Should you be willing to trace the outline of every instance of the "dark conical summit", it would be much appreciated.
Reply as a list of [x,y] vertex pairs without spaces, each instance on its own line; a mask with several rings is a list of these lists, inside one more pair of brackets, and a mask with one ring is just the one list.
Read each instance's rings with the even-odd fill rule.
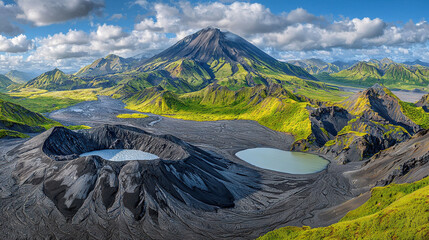
[[244,39],[237,35],[230,32],[224,32],[217,28],[208,27],[188,36],[176,43],[176,44],[155,56],[151,59],[172,59],[185,58],[200,62],[209,62],[214,59],[224,59],[228,62],[234,62],[239,61],[243,58],[248,58],[254,60],[258,60],[266,62],[273,62],[278,61],[273,58]]

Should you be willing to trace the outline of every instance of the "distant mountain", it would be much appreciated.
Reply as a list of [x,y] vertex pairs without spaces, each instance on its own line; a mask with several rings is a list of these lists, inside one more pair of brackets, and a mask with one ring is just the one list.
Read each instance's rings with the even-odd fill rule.
[[31,111],[19,105],[0,99],[0,137],[21,137],[26,136],[18,133],[27,133],[40,132],[45,130],[53,126],[57,126],[61,124],[46,118],[42,115]]
[[58,69],[54,69],[54,70],[44,73],[25,84],[22,88],[34,88],[50,90],[68,90],[87,87],[87,83],[81,79],[72,75],[66,74]]
[[36,74],[24,72],[16,70],[12,70],[5,74],[5,76],[6,76],[13,81],[20,84],[25,83],[34,78],[38,76]]
[[133,64],[136,60],[134,59],[126,59],[113,54],[111,54],[103,58],[98,59],[91,64],[80,69],[74,76],[81,77],[89,77],[100,76],[109,74],[113,74],[127,71],[132,68]]
[[429,67],[429,63],[420,61],[421,60],[417,60],[413,61],[404,62],[402,63],[408,65],[412,66],[417,65],[428,67]]
[[7,90],[5,89],[11,85],[15,84],[12,80],[7,77],[7,76],[0,74],[0,91],[2,91]]
[[333,74],[317,77],[321,80],[355,86],[370,86],[377,83],[394,88],[408,88],[427,87],[429,83],[429,68],[418,66],[411,66],[398,63],[386,58],[381,60],[371,60],[367,62],[363,61],[356,64],[349,68]]
[[301,68],[290,64],[278,61],[237,35],[229,32],[223,32],[215,28],[206,28],[181,40],[171,47],[149,59],[136,69],[137,71],[144,72],[162,71],[167,72],[173,78],[182,80],[192,88],[197,90],[215,81],[222,85],[237,88],[245,86],[253,86],[257,84],[267,84],[274,79],[281,80],[287,80],[292,77],[315,80],[315,78]]
[[338,60],[331,63],[332,64],[337,66],[341,69],[340,70],[348,69],[347,68],[351,67],[359,61],[340,61]]
[[335,61],[331,63],[326,62],[320,59],[314,58],[310,58],[312,59],[296,60],[288,61],[288,63],[298,66],[303,68],[310,73],[317,76],[319,74],[329,74],[336,73],[340,71],[348,68],[352,66],[357,62],[355,61],[346,62],[340,61]]
[[288,63],[298,66],[303,68],[311,74],[319,74],[323,72],[331,73],[335,73],[340,71],[341,69],[337,66],[333,64],[329,63],[326,62],[320,59],[312,58],[310,59],[302,60],[298,60],[288,61]]

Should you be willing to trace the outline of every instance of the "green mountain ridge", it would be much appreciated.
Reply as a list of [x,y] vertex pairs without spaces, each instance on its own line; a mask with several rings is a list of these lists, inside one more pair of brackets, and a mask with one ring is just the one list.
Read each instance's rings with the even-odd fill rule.
[[429,83],[429,68],[421,66],[412,66],[396,63],[389,59],[385,59],[381,60],[371,60],[367,62],[360,62],[349,68],[329,75],[325,74],[321,75],[322,74],[316,75],[320,80],[354,86],[371,86],[377,83],[382,84],[388,87],[395,88],[410,89],[422,87],[428,87]]
[[33,88],[49,90],[69,90],[81,88],[87,88],[87,83],[83,80],[79,78],[72,75],[66,74],[58,69],[54,69],[54,70],[44,73],[25,84],[22,88]]
[[313,58],[309,59],[301,60],[296,60],[288,61],[288,63],[301,67],[311,74],[319,74],[323,72],[330,73],[335,73],[340,71],[344,69],[344,67],[338,66],[332,63],[329,63],[319,59]]

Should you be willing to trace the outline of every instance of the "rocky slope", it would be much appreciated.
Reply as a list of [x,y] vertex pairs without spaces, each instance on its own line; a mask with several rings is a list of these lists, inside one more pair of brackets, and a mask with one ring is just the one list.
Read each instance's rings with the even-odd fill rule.
[[338,66],[332,63],[328,63],[320,59],[312,58],[311,59],[299,60],[288,61],[288,63],[298,66],[303,68],[311,74],[330,73],[335,73],[340,71],[344,69],[344,65]]
[[15,84],[12,80],[7,77],[7,76],[0,74],[0,91],[4,91],[11,85]]
[[308,138],[296,142],[292,149],[295,150],[305,151],[309,150],[321,153],[344,163],[351,161],[357,161],[369,158],[374,154],[382,150],[392,146],[409,138],[414,134],[423,128],[414,122],[403,112],[399,99],[395,96],[386,88],[375,84],[374,86],[356,94],[348,99],[339,104],[342,107],[329,107],[309,108],[311,125],[312,132]]
[[429,94],[424,95],[419,101],[417,101],[415,105],[418,107],[422,107],[426,112],[429,112]]

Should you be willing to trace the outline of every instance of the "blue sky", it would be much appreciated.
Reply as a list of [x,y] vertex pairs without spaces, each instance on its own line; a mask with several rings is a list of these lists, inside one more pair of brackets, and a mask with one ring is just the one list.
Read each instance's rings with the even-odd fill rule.
[[139,0],[128,1],[78,0],[59,1],[55,0],[28,0],[0,1],[0,73],[13,69],[24,69],[40,72],[56,67],[68,72],[72,72],[100,57],[113,53],[127,58],[139,54],[150,56],[164,49],[185,36],[207,26],[214,26],[240,35],[278,59],[285,61],[289,60],[316,57],[327,61],[342,60],[364,60],[388,57],[397,61],[420,60],[429,61],[429,25],[426,21],[429,5],[429,1],[377,0],[344,1],[334,0],[298,0],[234,1],[225,0],[215,1],[161,1]]

